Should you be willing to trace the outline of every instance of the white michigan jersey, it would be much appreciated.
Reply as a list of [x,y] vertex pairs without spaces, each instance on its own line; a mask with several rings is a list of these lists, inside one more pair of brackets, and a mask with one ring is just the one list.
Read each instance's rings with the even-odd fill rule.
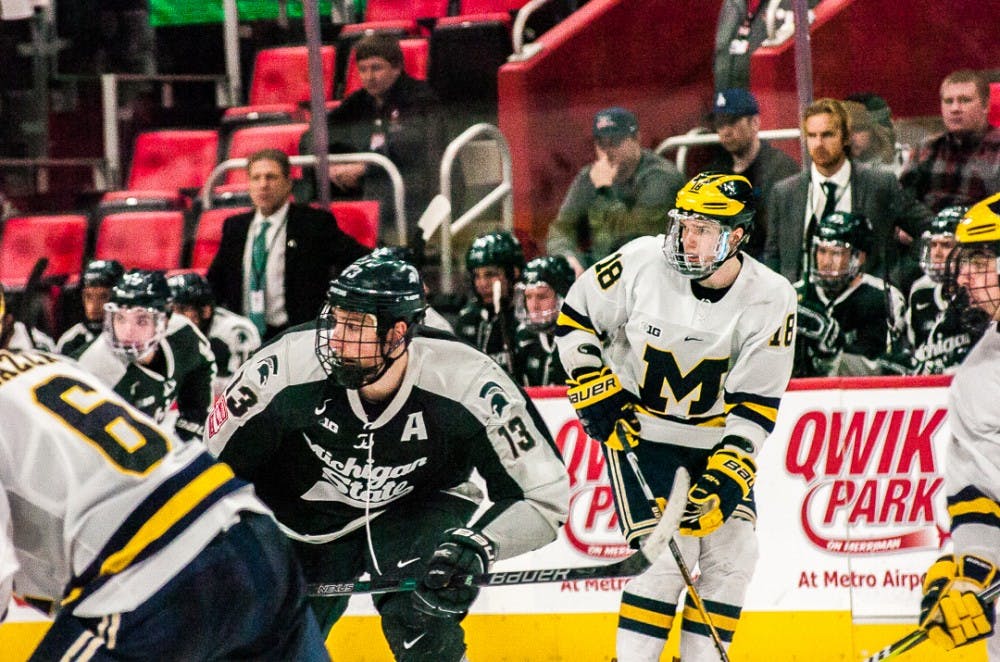
[[948,447],[946,467],[946,487],[956,553],[972,553],[1000,566],[1000,409],[996,406],[1000,396],[1000,332],[995,321],[988,327],[984,336],[973,348],[955,374],[949,392],[949,420],[953,441]]
[[640,399],[638,415],[644,440],[710,450],[725,435],[736,435],[751,441],[757,451],[773,428],[779,403],[790,376],[794,356],[796,297],[789,282],[747,255],[742,256],[742,266],[734,283],[719,301],[700,300],[693,295],[691,283],[668,264],[662,251],[663,236],[637,238],[589,269],[568,291],[557,325],[557,342],[563,365],[569,375],[582,368],[598,369],[602,362],[619,376],[622,386]]
[[[67,359],[46,353],[0,351],[0,485],[10,505],[11,536],[20,566],[14,580],[17,594],[71,603],[77,616],[95,616],[132,610],[146,600],[189,563],[214,537],[237,521],[240,510],[267,512],[247,484],[234,478],[231,468],[214,462],[200,444],[181,444],[95,378]],[[4,559],[4,546],[0,540],[0,559]]]

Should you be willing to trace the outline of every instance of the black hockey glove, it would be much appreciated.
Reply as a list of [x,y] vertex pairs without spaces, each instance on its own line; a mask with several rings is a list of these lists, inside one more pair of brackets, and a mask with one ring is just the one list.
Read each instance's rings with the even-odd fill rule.
[[920,625],[927,631],[928,638],[944,649],[949,650],[986,637],[993,633],[995,622],[995,607],[991,604],[983,604],[977,594],[992,583],[997,578],[997,568],[991,563],[974,555],[963,555],[956,558],[950,554],[941,557],[929,568],[923,586],[924,596],[921,603]]
[[679,528],[680,534],[698,537],[705,536],[717,530],[732,514],[740,502],[747,497],[755,481],[756,467],[754,460],[748,455],[738,449],[720,444],[709,457],[705,470],[688,492],[688,501]]
[[481,533],[467,528],[457,528],[446,531],[446,539],[437,548],[431,557],[425,574],[412,596],[414,608],[423,613],[437,617],[459,617],[465,614],[478,595],[480,588],[471,582],[472,576],[486,572],[495,559],[494,544]]
[[[620,380],[609,368],[605,367],[567,380],[569,387],[567,397],[575,410],[586,433],[591,437],[605,443],[611,448],[619,451],[624,450],[623,442],[634,447],[639,441],[640,424],[635,413],[636,397],[622,387]],[[620,420],[625,439],[620,439],[615,430]]]
[[828,314],[821,304],[805,301],[801,301],[798,306],[797,317],[797,334],[814,342],[818,351],[825,355],[831,355],[840,350],[842,344],[840,330],[838,322]]

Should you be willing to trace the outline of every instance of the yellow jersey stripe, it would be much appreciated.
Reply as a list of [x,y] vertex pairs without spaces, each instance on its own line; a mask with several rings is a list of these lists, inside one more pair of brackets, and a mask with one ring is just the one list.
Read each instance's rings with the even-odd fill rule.
[[122,549],[108,557],[101,565],[100,576],[111,575],[122,571],[150,544],[162,536],[176,523],[219,487],[234,477],[234,473],[227,464],[219,463],[211,466],[177,492],[151,517],[143,525]]
[[[712,624],[719,630],[725,630],[730,632],[734,632],[738,626],[739,619],[712,612],[706,609],[712,621]],[[683,617],[686,621],[707,625],[699,612],[696,608],[685,605],[683,612]]]
[[564,326],[573,328],[596,335],[596,331],[581,324],[561,311],[556,322],[557,326]]
[[963,515],[972,514],[985,514],[1000,518],[1000,504],[986,497],[981,497],[972,500],[962,501],[948,506],[949,515],[953,518]]
[[632,605],[622,603],[620,607],[620,615],[625,618],[666,629],[670,629],[674,618],[673,614],[664,614],[653,611]]

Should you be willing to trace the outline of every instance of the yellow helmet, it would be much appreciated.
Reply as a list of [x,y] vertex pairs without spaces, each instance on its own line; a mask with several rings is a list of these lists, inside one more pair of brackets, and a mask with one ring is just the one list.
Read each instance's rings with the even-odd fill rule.
[[986,242],[1000,242],[1000,192],[981,201],[970,207],[958,224],[955,231],[956,239],[959,244],[966,244]]
[[4,327],[4,322],[6,314],[5,300],[4,293],[4,289],[2,283],[0,283],[0,336],[2,336]]
[[[744,176],[707,172],[695,176],[677,193],[675,208],[669,211],[663,251],[669,264],[685,277],[695,279],[708,277],[737,252],[740,245],[744,243],[753,229],[756,200],[752,185]],[[717,225],[718,237],[710,255],[698,255],[688,254],[684,247],[683,229],[685,222],[704,222]],[[743,229],[743,235],[738,242],[731,241],[732,232],[738,228]]]

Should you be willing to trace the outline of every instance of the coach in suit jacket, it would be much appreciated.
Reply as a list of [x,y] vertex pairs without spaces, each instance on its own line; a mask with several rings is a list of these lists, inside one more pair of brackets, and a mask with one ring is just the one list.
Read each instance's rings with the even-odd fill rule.
[[[286,328],[315,318],[323,302],[330,279],[369,250],[340,229],[331,213],[289,201],[292,185],[288,155],[279,150],[267,149],[255,153],[248,158],[249,188],[255,211],[232,216],[224,222],[219,249],[206,275],[220,305],[254,320],[266,340]],[[265,251],[266,266],[256,272],[257,289],[252,284],[255,274],[253,261],[255,240]]]
[[906,233],[902,240],[919,238],[931,215],[927,209],[905,194],[891,170],[871,167],[852,162],[849,157],[850,127],[848,114],[840,102],[832,99],[819,99],[805,110],[802,127],[812,164],[803,171],[775,183],[767,202],[767,213],[770,224],[763,255],[765,263],[793,283],[802,277],[811,242],[811,231],[820,218],[836,210],[863,214],[871,221],[876,237],[874,250],[865,265],[866,271],[882,278],[890,274],[894,281],[909,248],[897,239],[897,227]]

